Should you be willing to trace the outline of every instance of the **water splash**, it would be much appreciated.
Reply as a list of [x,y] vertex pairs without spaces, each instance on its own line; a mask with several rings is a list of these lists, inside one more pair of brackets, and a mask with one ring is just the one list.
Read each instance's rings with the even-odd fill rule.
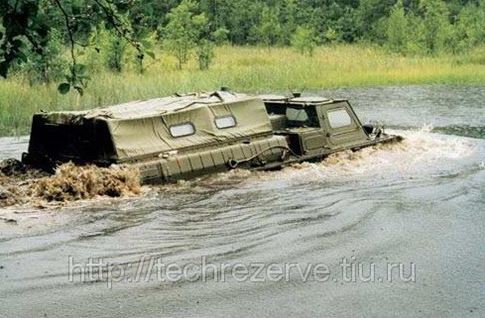
[[33,184],[34,195],[47,201],[57,201],[61,202],[96,198],[94,197],[100,196],[119,197],[132,194],[136,195],[141,193],[141,189],[138,170],[132,168],[121,166],[113,166],[109,168],[101,168],[93,165],[85,166],[76,166],[71,163],[67,163],[58,168],[54,176],[43,178],[35,181]]
[[296,184],[305,183],[309,181],[316,182],[328,182],[353,181],[368,178],[385,178],[394,177],[410,179],[432,172],[439,173],[444,169],[450,169],[454,164],[459,165],[461,160],[473,157],[478,151],[479,141],[474,139],[432,133],[433,125],[424,125],[420,129],[403,131],[391,131],[391,133],[403,136],[404,140],[400,143],[382,144],[366,148],[356,152],[348,151],[339,152],[329,156],[324,161],[316,163],[299,163],[275,172],[251,172],[240,170],[233,171],[228,174],[222,174],[214,176],[205,182],[209,184],[220,184],[227,180],[238,181],[243,186],[251,187],[258,183],[273,182]]
[[54,175],[41,177],[35,176],[31,176],[30,174],[10,176],[0,175],[0,185],[4,190],[0,189],[0,206],[8,206],[18,204],[31,204],[35,206],[42,206],[46,203],[51,202],[56,202],[60,203],[64,202],[91,199],[98,197],[120,197],[140,194],[142,190],[139,180],[139,172],[131,167],[119,166],[113,166],[109,168],[103,168],[91,165],[87,166],[77,166],[72,163],[67,163],[58,167]]
[[[420,129],[391,131],[391,133],[403,136],[404,140],[400,143],[382,144],[366,148],[356,152],[345,151],[334,154],[319,163],[300,163],[285,168],[280,171],[260,172],[237,169],[215,175],[158,187],[152,187],[151,190],[165,193],[182,192],[200,193],[233,187],[244,188],[258,186],[284,186],[288,184],[301,184],[309,182],[345,182],[381,178],[413,179],[433,172],[438,174],[465,159],[472,157],[478,150],[479,140],[433,133],[433,125],[423,125]],[[0,180],[0,185],[8,184],[7,198],[0,201],[4,206],[26,202],[26,198],[33,198],[37,201],[52,202],[63,202],[90,199],[100,196],[118,197],[122,196],[139,195],[141,191],[137,172],[127,168],[117,167],[109,169],[92,166],[86,167],[77,167],[71,164],[60,166],[56,175],[34,181],[25,181],[20,187],[18,182]],[[483,161],[480,163],[474,162],[474,166],[484,167]]]

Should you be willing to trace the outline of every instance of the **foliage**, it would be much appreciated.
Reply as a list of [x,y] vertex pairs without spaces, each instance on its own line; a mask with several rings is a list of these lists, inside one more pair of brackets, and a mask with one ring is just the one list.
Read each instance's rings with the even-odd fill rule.
[[445,48],[445,44],[449,35],[450,29],[450,25],[448,19],[448,10],[444,2],[440,0],[420,0],[420,7],[423,17],[421,29],[422,33],[422,39],[426,53],[435,54],[441,51]]
[[201,40],[197,46],[197,50],[196,51],[200,70],[204,70],[208,69],[214,57],[214,47],[212,43],[210,41],[206,40]]
[[123,68],[125,54],[127,45],[126,40],[117,36],[111,31],[107,31],[107,49],[105,57],[105,62],[108,68],[112,71],[117,72],[121,72]]
[[[0,19],[2,23],[3,29],[0,33],[0,76],[7,77],[9,69],[15,62],[27,62],[27,55],[29,51],[35,52],[37,54],[42,54],[48,40],[48,33],[47,18],[41,9],[39,1],[23,1],[5,0],[0,2]],[[31,49],[28,48],[29,44],[31,45]]]
[[451,50],[455,53],[467,51],[484,43],[485,43],[485,0],[481,0],[478,4],[470,3],[461,10],[457,16],[457,20],[453,27],[452,32]]
[[84,93],[91,74],[98,76],[107,68],[115,72],[131,72],[144,73],[157,62],[154,52],[158,52],[161,44],[163,48],[162,55],[167,52],[176,58],[178,68],[190,63],[193,57],[202,69],[208,68],[214,58],[213,45],[244,45],[251,44],[269,47],[291,45],[302,53],[311,54],[315,46],[331,43],[370,43],[380,45],[398,54],[439,56],[445,54],[465,55],[469,52],[478,52],[485,42],[485,0],[289,0],[260,0],[256,1],[236,0],[122,0],[1,0],[0,5],[0,76],[5,77],[26,74],[31,84],[65,80],[59,87],[59,91],[65,93],[73,89],[80,93]]
[[0,20],[4,29],[0,34],[0,76],[7,77],[9,71],[15,64],[27,62],[27,56],[38,55],[41,59],[50,54],[43,51],[48,48],[49,32],[52,28],[63,31],[63,37],[67,40],[70,53],[71,65],[68,72],[65,76],[66,82],[59,85],[59,92],[66,93],[72,87],[82,94],[89,78],[86,66],[78,63],[77,47],[83,47],[87,45],[85,42],[94,26],[105,21],[116,33],[141,51],[142,47],[134,38],[132,29],[127,17],[121,13],[129,11],[130,6],[138,5],[138,1],[86,0],[5,0],[0,2]]
[[409,27],[407,17],[406,18],[402,0],[398,0],[398,2],[394,5],[392,9],[386,25],[387,46],[392,50],[396,52],[405,52],[407,48],[409,37]]
[[282,29],[278,19],[277,11],[274,9],[267,6],[264,6],[262,10],[259,23],[252,28],[251,33],[253,42],[257,43],[261,43],[267,46],[274,45],[280,43],[282,33]]
[[330,28],[325,31],[324,36],[325,41],[330,43],[335,42],[338,38],[339,36],[336,30],[330,27]]
[[178,59],[178,68],[181,69],[183,65],[187,63],[190,55],[192,51],[196,46],[202,31],[208,25],[208,20],[204,14],[196,14],[197,4],[191,0],[183,0],[180,5],[171,10],[168,16],[168,23],[164,30],[164,47]]
[[212,38],[215,43],[215,44],[220,45],[227,43],[230,32],[229,30],[223,27],[222,27],[220,28],[219,28],[212,33]]
[[28,53],[26,64],[24,68],[28,75],[28,78],[31,84],[40,83],[47,84],[52,81],[61,79],[67,68],[68,63],[63,54],[64,52],[64,45],[61,32],[56,29],[51,29],[47,36],[48,39],[45,46],[42,51],[37,54]]
[[291,40],[295,32],[298,25],[297,21],[299,14],[299,5],[297,0],[283,0],[280,7],[279,12],[279,18],[281,26],[281,42],[286,45],[291,44]]
[[315,36],[314,33],[315,33],[313,29],[306,27],[301,27],[299,26],[292,37],[291,42],[292,46],[298,51],[302,54],[307,54],[311,56],[316,46]]

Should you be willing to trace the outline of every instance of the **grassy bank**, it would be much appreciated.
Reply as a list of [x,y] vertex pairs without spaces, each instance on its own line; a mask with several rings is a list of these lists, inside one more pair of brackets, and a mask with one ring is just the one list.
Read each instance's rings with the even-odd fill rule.
[[24,134],[28,132],[32,113],[41,110],[82,109],[139,99],[155,97],[178,92],[205,90],[212,90],[224,85],[238,91],[253,92],[288,91],[292,89],[304,89],[308,90],[333,87],[444,83],[449,84],[485,84],[485,65],[483,49],[468,56],[456,57],[451,56],[431,57],[407,57],[391,54],[380,48],[342,45],[318,48],[312,57],[303,56],[288,48],[223,47],[216,49],[215,62],[208,71],[199,71],[194,60],[181,71],[176,69],[176,62],[171,57],[159,54],[158,59],[142,76],[129,70],[117,75],[103,70],[91,75],[93,79],[89,84],[84,96],[80,98],[75,92],[63,97],[57,92],[56,85],[29,86],[28,81],[16,77],[0,81],[0,135]]

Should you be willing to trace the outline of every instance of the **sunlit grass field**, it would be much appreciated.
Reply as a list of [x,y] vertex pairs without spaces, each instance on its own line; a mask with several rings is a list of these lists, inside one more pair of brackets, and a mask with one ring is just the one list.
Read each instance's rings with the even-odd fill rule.
[[0,135],[24,134],[29,132],[32,113],[43,110],[83,109],[140,99],[152,98],[174,93],[214,90],[224,85],[235,91],[256,93],[279,92],[288,92],[292,90],[308,91],[334,87],[421,84],[485,84],[485,49],[479,49],[465,56],[416,57],[392,54],[381,48],[355,45],[337,45],[317,48],[313,56],[303,56],[290,48],[220,47],[216,49],[214,62],[209,70],[199,71],[195,58],[180,71],[176,67],[176,61],[168,55],[159,53],[156,61],[148,61],[149,67],[142,76],[129,68],[120,74],[111,73],[98,66],[97,70],[91,70],[91,79],[83,97],[74,92],[64,96],[57,93],[57,84],[30,86],[28,81],[19,77],[12,77],[7,80],[0,80]]

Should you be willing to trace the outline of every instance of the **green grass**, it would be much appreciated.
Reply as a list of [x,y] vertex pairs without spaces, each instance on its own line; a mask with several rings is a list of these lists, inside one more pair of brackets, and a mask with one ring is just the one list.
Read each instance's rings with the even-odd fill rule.
[[236,91],[257,93],[262,92],[298,90],[315,90],[332,87],[423,84],[439,83],[444,84],[485,84],[485,62],[483,57],[484,49],[479,49],[465,56],[453,56],[445,55],[437,57],[411,56],[407,57],[390,53],[380,48],[355,45],[339,45],[318,48],[312,57],[302,56],[290,48],[221,47],[216,49],[215,62],[208,71],[198,71],[196,61],[191,61],[182,71],[176,70],[176,61],[169,56],[161,54],[158,61],[154,64],[142,75],[129,70],[120,74],[115,74],[105,71],[94,73],[83,98],[74,93],[63,96],[56,91],[57,84],[47,85],[29,86],[28,81],[16,77],[0,81],[0,135],[24,134],[29,132],[32,113],[42,110],[84,109],[138,99],[146,99],[174,93],[216,89],[221,86],[227,86]]

